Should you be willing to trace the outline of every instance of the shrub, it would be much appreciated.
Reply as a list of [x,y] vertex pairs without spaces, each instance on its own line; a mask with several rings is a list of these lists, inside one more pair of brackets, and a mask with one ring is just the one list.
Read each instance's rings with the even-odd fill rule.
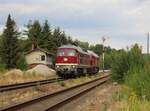
[[2,61],[0,57],[0,70],[1,72],[5,71],[6,67],[4,66],[6,66]]
[[119,82],[119,83],[124,81],[123,78],[124,80],[124,76],[127,71],[129,67],[129,58],[128,60],[129,56],[128,58],[128,53],[124,51],[120,51],[118,55],[117,53],[114,57],[112,65],[112,79],[118,82]]
[[27,65],[24,55],[21,55],[19,59],[17,61],[17,68],[23,70],[25,70],[27,67]]
[[134,68],[132,67],[136,67],[143,68],[144,67],[145,61],[143,56],[141,50],[137,44],[135,44],[131,49],[126,51],[122,50],[117,54],[114,57],[112,65],[112,79],[118,82],[124,82],[125,76],[129,70],[130,69]]
[[5,64],[1,64],[0,62],[0,70],[1,72],[5,71]]
[[135,93],[136,91],[136,95],[141,98],[145,99],[150,100],[150,69],[149,71],[148,67],[145,66],[144,68],[136,67],[133,68],[128,71],[126,76],[125,79],[125,84],[127,85],[134,90]]

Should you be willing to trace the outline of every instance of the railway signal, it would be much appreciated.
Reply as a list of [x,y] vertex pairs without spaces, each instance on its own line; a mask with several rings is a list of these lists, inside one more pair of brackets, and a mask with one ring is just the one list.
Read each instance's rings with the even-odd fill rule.
[[103,48],[101,49],[103,50],[102,53],[103,51],[102,56],[102,64],[103,62],[102,66],[103,74],[104,72],[105,66],[104,61],[105,63],[105,52],[104,54],[105,50],[105,46],[104,45],[106,40],[110,38],[107,36],[103,36],[102,39],[102,44]]

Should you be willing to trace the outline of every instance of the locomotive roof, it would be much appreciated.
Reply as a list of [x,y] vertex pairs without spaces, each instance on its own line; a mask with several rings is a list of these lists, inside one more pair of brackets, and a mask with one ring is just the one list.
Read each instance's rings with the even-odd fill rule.
[[72,48],[77,50],[82,53],[89,55],[89,53],[84,51],[83,49],[78,46],[70,45],[64,45],[58,48]]
[[99,56],[95,53],[92,51],[88,50],[88,53],[98,58]]
[[64,45],[58,48],[72,48],[77,50],[82,53],[89,55],[92,55],[96,57],[100,57],[98,55],[93,52],[89,50],[87,50],[87,52],[83,50],[83,49],[78,46],[70,45]]

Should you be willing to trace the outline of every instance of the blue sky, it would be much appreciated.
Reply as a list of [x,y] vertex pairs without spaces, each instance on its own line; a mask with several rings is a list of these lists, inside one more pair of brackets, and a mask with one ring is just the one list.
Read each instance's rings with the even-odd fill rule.
[[146,33],[150,31],[150,2],[149,0],[0,0],[0,31],[2,31],[6,21],[8,14],[10,13],[17,23],[18,27],[22,29],[26,23],[27,24],[29,20],[33,20],[37,19],[43,22],[46,18],[52,26],[59,26],[69,35],[76,39],[76,38],[83,41],[87,41],[91,44],[102,43],[101,38],[103,36],[109,36],[109,38],[106,42],[106,44],[114,48],[120,49],[121,48],[125,48],[132,45],[132,44],[136,43],[140,44],[143,48],[143,52],[147,51],[146,50]]

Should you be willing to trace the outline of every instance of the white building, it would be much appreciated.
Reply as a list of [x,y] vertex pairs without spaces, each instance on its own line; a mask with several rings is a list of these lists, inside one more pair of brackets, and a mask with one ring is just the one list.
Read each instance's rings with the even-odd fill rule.
[[54,54],[47,51],[43,49],[39,48],[34,48],[36,49],[33,49],[30,51],[26,53],[25,54],[26,61],[28,65],[28,68],[31,68],[37,66],[35,65],[43,64],[48,66],[52,66],[52,59],[54,55]]

